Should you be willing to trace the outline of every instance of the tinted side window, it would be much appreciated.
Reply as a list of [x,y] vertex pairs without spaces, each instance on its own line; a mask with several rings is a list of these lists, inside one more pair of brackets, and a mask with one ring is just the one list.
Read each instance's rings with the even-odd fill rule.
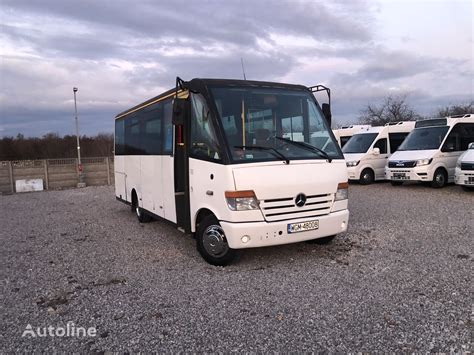
[[125,120],[125,154],[132,155],[141,154],[142,150],[141,151],[140,133],[141,129],[140,127],[140,123],[137,117],[130,117]]
[[172,154],[173,150],[173,136],[172,113],[172,102],[173,101],[169,100],[164,103],[163,127],[163,154]]
[[392,154],[396,151],[397,151],[399,147],[402,143],[409,133],[389,133],[389,136],[390,150]]
[[158,103],[151,106],[142,111],[141,114],[142,125],[141,140],[143,154],[152,155],[156,155],[161,154],[161,150],[162,114],[162,105]]
[[381,139],[380,139],[374,144],[374,148],[379,148],[380,150],[380,154],[386,154],[387,152],[387,139],[385,138]]
[[446,139],[443,145],[442,150],[443,152],[458,151],[462,151],[467,150],[468,146],[470,142],[474,141],[474,123],[457,123],[453,128]]
[[124,119],[119,119],[115,121],[115,155],[122,155],[125,153],[124,134],[124,127],[125,127],[124,123]]
[[345,137],[340,137],[341,144],[341,148],[348,142],[351,137],[349,136],[343,136]]

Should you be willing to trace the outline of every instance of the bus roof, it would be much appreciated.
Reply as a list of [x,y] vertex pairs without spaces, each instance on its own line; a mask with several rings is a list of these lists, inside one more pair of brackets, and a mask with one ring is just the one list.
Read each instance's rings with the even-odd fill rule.
[[[282,83],[259,81],[246,80],[228,79],[195,78],[187,82],[184,82],[184,88],[201,92],[208,87],[213,86],[245,87],[258,87],[277,88],[297,90],[309,90],[306,86],[300,85]],[[173,96],[176,92],[176,87],[169,90],[146,101],[124,111],[116,115],[116,119],[124,116],[141,108]]]

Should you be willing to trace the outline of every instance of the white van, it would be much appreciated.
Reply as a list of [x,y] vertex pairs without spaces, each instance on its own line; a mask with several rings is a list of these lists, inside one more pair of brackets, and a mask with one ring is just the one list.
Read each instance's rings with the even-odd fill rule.
[[469,143],[474,142],[474,114],[469,114],[442,118],[425,120],[416,122],[416,127],[406,139],[394,155],[390,159],[386,168],[386,178],[390,180],[393,185],[399,185],[406,181],[430,182],[432,186],[437,188],[442,187],[449,182],[454,182],[456,163],[463,151],[467,150]]
[[371,125],[352,125],[348,126],[342,126],[341,128],[333,130],[334,135],[336,138],[340,147],[342,148],[354,134],[361,133],[359,132],[364,131],[371,127]]
[[469,190],[474,190],[474,141],[468,145],[468,150],[461,155],[457,161],[457,165],[455,169],[455,183],[459,185],[463,186],[464,189]]
[[349,180],[357,180],[362,184],[369,184],[376,180],[385,180],[385,174],[384,170],[387,161],[391,154],[396,151],[406,137],[415,126],[415,122],[394,122],[384,125],[386,126],[371,127],[362,132],[352,136],[342,149],[346,162]]

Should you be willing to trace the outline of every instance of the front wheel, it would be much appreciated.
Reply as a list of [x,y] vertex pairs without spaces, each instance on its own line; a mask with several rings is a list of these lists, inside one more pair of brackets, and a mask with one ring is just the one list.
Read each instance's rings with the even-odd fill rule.
[[210,264],[217,266],[225,266],[230,264],[236,257],[237,251],[229,247],[224,231],[215,216],[210,215],[204,218],[199,225],[197,231],[196,235],[197,249],[201,256]]
[[445,186],[447,182],[447,174],[444,169],[440,168],[435,171],[432,182],[431,181],[431,186],[435,188],[441,188]]
[[368,168],[363,170],[360,176],[360,180],[359,181],[361,185],[368,185],[373,183],[375,179],[374,172],[370,169]]

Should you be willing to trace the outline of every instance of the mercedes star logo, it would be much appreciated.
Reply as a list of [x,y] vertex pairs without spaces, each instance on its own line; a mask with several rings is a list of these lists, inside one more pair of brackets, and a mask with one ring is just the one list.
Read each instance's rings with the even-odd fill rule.
[[305,205],[306,201],[306,195],[305,195],[302,193],[301,193],[297,195],[295,199],[295,205],[299,207],[303,207]]

